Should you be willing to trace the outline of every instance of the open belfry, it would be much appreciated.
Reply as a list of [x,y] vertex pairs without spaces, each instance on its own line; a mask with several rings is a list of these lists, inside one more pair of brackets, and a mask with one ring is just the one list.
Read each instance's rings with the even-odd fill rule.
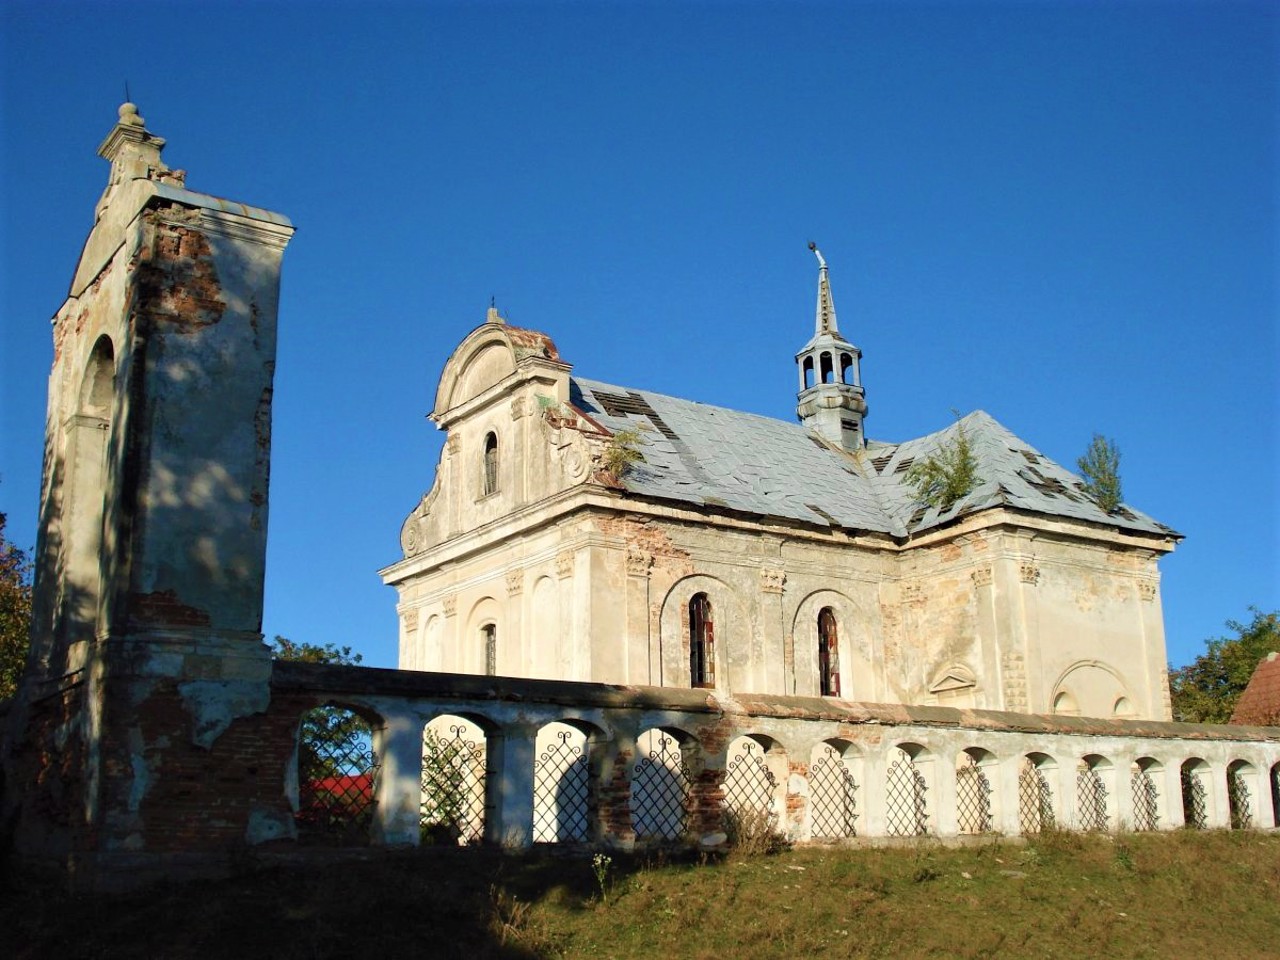
[[[828,267],[819,250],[815,331],[796,356],[797,424],[578,376],[547,334],[510,326],[493,307],[444,363],[431,417],[448,435],[435,477],[399,532],[402,558],[380,573],[399,593],[400,670],[274,660],[261,634],[280,263],[294,228],[282,215],[191,190],[130,102],[98,150],[110,171],[65,302],[54,316],[29,668],[4,714],[2,830],[17,863],[61,871],[78,889],[120,888],[165,878],[215,875],[356,845],[401,849],[432,842],[627,850],[661,844],[721,848],[750,825],[799,844],[1094,830],[1280,826],[1280,728],[1170,723],[1157,562],[1181,537],[1127,504],[1105,509],[1078,478],[978,411],[936,433],[899,443],[870,439],[861,352],[838,322]],[[922,497],[912,468],[961,452],[972,476],[953,497]]]

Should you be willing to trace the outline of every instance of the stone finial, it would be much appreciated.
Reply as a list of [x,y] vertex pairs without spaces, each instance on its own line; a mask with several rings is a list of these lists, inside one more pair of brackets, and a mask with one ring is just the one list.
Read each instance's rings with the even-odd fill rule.
[[170,171],[160,157],[166,141],[148,131],[136,105],[127,101],[118,108],[118,118],[116,124],[98,148],[98,155],[112,163],[107,187],[94,210],[99,218],[109,204],[114,191],[128,181],[142,179],[173,183],[180,187],[184,185],[185,171]]
[[505,324],[506,320],[499,312],[492,298],[486,314],[486,323],[493,324]]

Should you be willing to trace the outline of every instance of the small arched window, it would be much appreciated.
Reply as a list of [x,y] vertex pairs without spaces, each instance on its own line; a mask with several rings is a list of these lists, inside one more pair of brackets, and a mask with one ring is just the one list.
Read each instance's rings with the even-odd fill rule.
[[691,686],[698,688],[709,688],[715,686],[715,675],[714,632],[712,606],[706,593],[698,593],[690,600],[689,607],[690,642],[690,664]]
[[820,695],[825,696],[840,697],[840,689],[837,623],[834,612],[831,607],[824,607],[820,612],[818,618],[818,655]]
[[496,434],[491,432],[486,435],[484,444],[483,461],[482,496],[487,496],[496,492],[498,488],[498,446]]
[[496,624],[490,623],[481,627],[481,632],[484,650],[485,666],[485,674],[492,676],[497,674],[497,654],[496,641],[497,633]]
[[835,382],[835,375],[833,367],[832,353],[824,352],[820,356],[820,375],[822,383],[831,383]]

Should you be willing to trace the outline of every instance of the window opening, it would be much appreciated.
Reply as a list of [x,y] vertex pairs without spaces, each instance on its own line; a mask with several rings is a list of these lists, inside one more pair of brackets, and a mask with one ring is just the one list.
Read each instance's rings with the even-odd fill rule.
[[837,622],[834,612],[829,606],[820,611],[818,618],[818,649],[820,692],[822,696],[840,697],[840,690],[838,642]]
[[699,593],[692,598],[689,605],[690,643],[690,666],[691,686],[705,688],[715,686],[714,631],[712,605],[706,593]]
[[498,448],[496,434],[491,432],[486,436],[483,457],[483,472],[482,495],[486,496],[495,493],[498,488]]
[[496,624],[490,623],[481,628],[484,646],[485,664],[485,675],[497,675]]

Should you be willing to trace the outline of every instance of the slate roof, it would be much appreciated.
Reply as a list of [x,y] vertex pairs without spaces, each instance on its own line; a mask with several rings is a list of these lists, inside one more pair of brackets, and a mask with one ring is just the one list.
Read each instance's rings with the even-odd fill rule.
[[[869,441],[865,450],[853,455],[834,447],[802,425],[650,392],[571,376],[571,403],[612,432],[637,428],[644,439],[644,462],[633,465],[622,480],[628,491],[648,497],[851,530],[879,532],[900,538],[938,526],[967,513],[997,505],[1177,538],[1181,535],[1125,504],[1110,516],[1084,494],[1080,478],[1042,455],[980,410],[935,433],[899,444]],[[964,429],[978,464],[979,484],[964,498],[944,511],[920,506],[903,478],[914,460],[927,456]]]
[[1232,724],[1255,725],[1280,725],[1280,654],[1273,652],[1259,662],[1246,688],[1238,701],[1230,721]]

